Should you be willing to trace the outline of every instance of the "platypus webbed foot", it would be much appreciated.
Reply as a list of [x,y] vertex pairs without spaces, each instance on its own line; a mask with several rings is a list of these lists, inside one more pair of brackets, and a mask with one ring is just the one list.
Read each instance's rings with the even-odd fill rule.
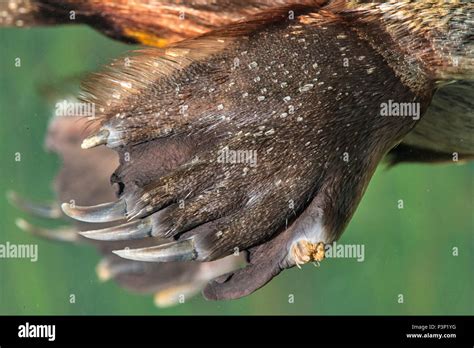
[[[252,293],[284,269],[324,258],[324,245],[338,238],[351,217],[380,159],[397,144],[404,142],[392,152],[392,163],[419,159],[420,154],[443,161],[454,151],[465,159],[474,155],[473,145],[465,126],[470,122],[473,70],[471,4],[467,2],[391,0],[382,2],[305,0],[218,2],[133,1],[133,9],[128,2],[15,0],[0,6],[0,25],[24,26],[70,22],[70,10],[77,14],[77,23],[87,23],[113,38],[159,47],[186,37],[203,36],[158,50],[145,50],[114,62],[106,72],[86,81],[84,100],[95,105],[97,132],[81,142],[84,149],[106,144],[121,156],[117,171],[113,151],[102,146],[83,153],[75,140],[64,144],[53,139],[47,146],[68,154],[55,186],[66,214],[74,218],[82,236],[77,241],[94,243],[106,256],[97,268],[100,279],[113,279],[135,291],[156,292],[155,302],[161,305],[176,302],[176,296],[192,294],[223,273],[231,272],[207,284],[203,294],[210,299],[236,298]],[[11,197],[20,208],[49,218],[58,216],[57,207],[36,205]],[[57,237],[56,231],[44,230],[20,221],[20,227],[44,237]],[[420,121],[435,89],[440,87],[430,117]],[[108,177],[113,170],[112,181],[118,188],[118,201],[97,205],[112,200]],[[238,254],[249,263],[241,270],[231,254]],[[466,79],[450,88],[445,81]],[[77,140],[75,132],[57,132],[63,134]],[[240,18],[248,18],[241,23],[229,24]]]
[[[100,281],[113,280],[121,286],[131,291],[145,294],[150,293],[154,294],[154,301],[157,306],[162,307],[182,303],[203,289],[209,280],[239,268],[245,261],[245,254],[230,257],[207,263],[197,262],[175,263],[147,263],[127,260],[113,254],[112,250],[128,247],[135,248],[144,248],[167,242],[163,239],[151,238],[131,241],[127,239],[126,243],[97,241],[84,238],[80,235],[95,234],[87,229],[104,229],[104,224],[86,223],[77,221],[72,225],[55,228],[44,228],[28,222],[24,219],[18,218],[16,222],[18,228],[35,236],[53,241],[95,246],[103,256],[95,270]],[[61,169],[54,182],[55,192],[60,200],[84,205],[112,199],[114,195],[112,186],[108,184],[111,173],[118,164],[115,152],[106,148],[97,148],[86,152],[80,149],[81,142],[87,134],[83,129],[88,120],[69,117],[56,117],[50,122],[45,144],[47,148],[59,154],[63,161]],[[35,217],[59,220],[68,220],[61,210],[59,203],[39,203],[33,202],[10,190],[7,195],[10,203],[27,214]],[[110,230],[115,228],[108,223]],[[66,207],[72,207],[69,202]],[[134,223],[143,221],[138,219]]]
[[[85,85],[85,100],[97,104],[100,132],[86,140],[84,147],[104,144],[116,150],[120,157],[120,165],[111,178],[119,188],[119,198],[115,203],[87,208],[64,206],[66,214],[84,221],[108,221],[125,219],[119,226],[83,233],[86,237],[109,241],[120,240],[126,247],[128,241],[151,237],[166,241],[140,248],[126,248],[114,251],[117,255],[132,260],[161,262],[194,260],[211,261],[247,250],[249,265],[220,281],[211,282],[204,292],[208,298],[236,298],[255,291],[283,269],[324,258],[324,245],[337,239],[352,216],[378,163],[387,152],[402,140],[425,111],[432,95],[437,75],[415,59],[385,45],[381,51],[376,45],[392,39],[384,31],[368,37],[365,21],[357,22],[352,13],[339,12],[330,6],[323,10],[304,8],[292,18],[284,9],[160,50],[141,51],[127,61],[117,60],[106,71]],[[413,105],[413,114],[392,117],[383,114],[383,107],[393,102]]]

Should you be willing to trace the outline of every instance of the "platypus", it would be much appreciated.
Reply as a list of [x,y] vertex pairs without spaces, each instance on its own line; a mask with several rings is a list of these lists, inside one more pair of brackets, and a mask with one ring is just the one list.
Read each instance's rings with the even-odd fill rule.
[[[114,251],[119,257],[144,262],[209,262],[243,252],[247,254],[247,266],[208,283],[202,294],[209,299],[231,299],[247,295],[264,285],[284,269],[323,259],[326,246],[340,237],[355,211],[377,166],[387,155],[391,164],[407,161],[438,161],[469,160],[474,154],[472,132],[474,73],[472,3],[463,1],[382,1],[251,1],[234,4],[228,1],[178,1],[164,0],[148,5],[138,0],[137,10],[149,20],[144,29],[132,12],[124,0],[115,4],[99,1],[49,1],[31,2],[20,18],[13,10],[3,13],[12,24],[67,23],[72,10],[79,22],[89,24],[113,38],[161,47],[138,51],[118,59],[83,83],[82,101],[95,105],[96,114],[90,119],[97,132],[82,142],[83,149],[106,145],[118,153],[121,162],[111,177],[111,182],[118,187],[116,201],[90,206],[63,203],[62,209],[70,217],[88,223],[118,222],[114,226],[82,233],[88,238],[122,242],[129,247]],[[167,240],[144,248],[132,248],[132,240],[158,238]]]

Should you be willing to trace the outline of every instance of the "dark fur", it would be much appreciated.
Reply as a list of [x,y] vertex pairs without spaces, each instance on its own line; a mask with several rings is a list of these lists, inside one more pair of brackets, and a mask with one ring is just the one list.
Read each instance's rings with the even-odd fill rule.
[[[422,110],[426,109],[432,85],[426,84],[421,95],[414,94],[411,88],[403,84],[378,53],[343,21],[336,19],[329,23],[316,21],[306,25],[301,33],[293,34],[301,23],[288,21],[268,25],[201,62],[192,63],[175,74],[164,77],[138,95],[129,97],[120,109],[129,120],[124,125],[126,140],[128,129],[145,132],[137,126],[157,112],[169,111],[165,124],[174,126],[171,131],[173,141],[194,139],[193,156],[200,160],[164,174],[147,170],[154,178],[153,182],[138,188],[129,202],[136,212],[148,206],[156,211],[170,204],[185,200],[185,208],[180,212],[185,221],[192,219],[199,227],[184,236],[196,235],[199,258],[203,260],[214,259],[229,254],[236,248],[243,250],[268,240],[281,227],[300,213],[314,197],[321,196],[326,225],[332,240],[337,239],[353,212],[378,162],[416,123],[410,118],[386,118],[379,116],[380,104],[389,100],[422,102]],[[225,146],[237,150],[257,150],[260,164],[243,176],[241,166],[216,163],[217,151]],[[350,68],[343,67],[341,47],[347,47],[353,57],[366,56],[362,62],[352,58]],[[185,123],[178,111],[182,104],[189,105]],[[134,160],[140,161],[147,156],[144,145],[139,145],[143,150]],[[240,58],[240,67],[232,70],[230,65],[235,57]],[[315,86],[305,93],[297,90],[310,82]],[[175,227],[173,235],[185,232],[189,226]],[[252,195],[261,195],[250,209],[248,203]],[[279,116],[287,112],[290,104],[296,111],[285,118]],[[122,169],[115,177],[130,182]],[[343,152],[348,152],[352,159],[347,163],[342,160]],[[217,196],[201,193],[218,189],[222,192]],[[216,231],[223,231],[227,238],[215,239]],[[258,101],[262,88],[266,88],[265,100]],[[144,192],[152,196],[147,201],[140,198]],[[294,210],[288,208],[289,199],[295,202]],[[253,70],[247,67],[254,61],[259,63]],[[278,178],[283,181],[280,187],[273,185]],[[174,92],[178,85],[183,99]],[[328,103],[326,98],[335,98],[337,102]],[[280,85],[284,80],[289,84],[284,89]],[[216,108],[220,104],[225,106],[221,112]],[[292,97],[288,103],[283,100],[288,95]],[[341,34],[347,35],[345,39],[336,39]],[[106,124],[116,124],[112,117]],[[148,143],[152,152],[156,144]],[[273,130],[273,134],[265,135],[266,130]],[[230,117],[228,121],[222,121],[222,116]],[[161,123],[154,119],[154,128]],[[261,83],[253,81],[259,75]],[[241,97],[243,92],[249,93],[246,98]],[[250,136],[238,136],[240,131]],[[316,62],[319,68],[312,67]]]
[[[401,1],[413,16],[404,17],[397,6],[381,7],[376,4],[360,7],[341,1],[333,1],[278,8],[265,8],[265,13],[253,13],[246,20],[171,46],[168,50],[148,50],[132,56],[130,68],[119,59],[107,70],[86,83],[85,100],[98,104],[100,123],[110,134],[109,145],[120,153],[121,163],[111,180],[119,185],[119,195],[126,201],[128,217],[143,218],[151,216],[154,226],[153,235],[181,241],[191,237],[193,241],[193,257],[200,261],[217,260],[237,250],[249,250],[249,267],[210,284],[204,295],[213,299],[236,298],[250,293],[263,285],[283,269],[296,265],[289,250],[297,238],[307,238],[315,226],[324,230],[314,238],[327,243],[339,238],[355,210],[377,165],[387,152],[402,141],[418,122],[409,117],[380,117],[381,104],[390,101],[420,103],[422,116],[427,109],[438,81],[472,75],[473,67],[466,33],[458,29],[468,13],[469,5],[453,6],[446,4],[430,7],[423,3]],[[245,165],[217,162],[219,151],[225,147],[234,150],[258,151],[258,164],[244,171]],[[392,152],[407,157],[406,143]],[[452,34],[463,34],[453,45],[449,40]],[[447,13],[447,21],[435,20],[440,13]],[[234,15],[247,7],[229,7]],[[295,9],[295,20],[288,19],[289,9]],[[461,54],[460,65],[454,64],[453,56]],[[187,24],[200,26],[195,17]],[[120,29],[128,26],[118,19]],[[165,35],[174,38],[174,33],[164,31]],[[102,25],[95,18],[92,25]],[[350,66],[343,64],[346,57]]]

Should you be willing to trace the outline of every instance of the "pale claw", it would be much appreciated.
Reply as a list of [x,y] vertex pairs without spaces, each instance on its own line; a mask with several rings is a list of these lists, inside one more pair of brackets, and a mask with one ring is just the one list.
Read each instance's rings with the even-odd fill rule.
[[193,238],[189,238],[183,240],[150,247],[135,249],[126,249],[111,251],[121,257],[127,259],[139,261],[154,262],[169,262],[188,261],[195,260],[197,256],[194,246],[194,242]]
[[54,219],[62,218],[63,214],[58,204],[45,204],[35,203],[23,198],[14,191],[8,191],[7,194],[7,198],[10,203],[14,206],[29,214],[39,217]]
[[125,201],[120,199],[120,200],[113,202],[105,203],[93,206],[77,206],[67,203],[62,203],[61,208],[66,215],[76,220],[87,222],[98,223],[115,221],[124,219],[126,212],[126,206]]
[[110,133],[109,131],[105,129],[101,129],[97,134],[90,136],[83,140],[81,147],[83,149],[87,149],[95,147],[100,145],[107,144],[107,141]]
[[97,240],[108,241],[113,241],[128,240],[139,239],[151,236],[152,228],[152,224],[149,218],[144,220],[138,220],[115,226],[107,228],[96,230],[91,230],[82,232],[78,232],[84,237]]
[[23,230],[37,236],[56,241],[67,242],[76,242],[79,240],[79,236],[74,228],[65,228],[65,227],[54,229],[47,229],[36,226],[29,223],[23,219],[19,218],[15,220],[17,227]]
[[192,297],[196,294],[200,292],[203,287],[204,287],[205,283],[195,282],[191,282],[189,283],[183,284],[172,287],[170,287],[155,293],[154,298],[154,304],[158,307],[163,308],[170,307],[176,305],[180,303],[184,303],[187,299]]
[[96,266],[96,273],[100,281],[104,282],[113,279],[122,274],[137,273],[143,272],[143,264],[136,262],[125,262],[119,263],[115,262],[111,262],[111,260],[107,258],[103,258]]

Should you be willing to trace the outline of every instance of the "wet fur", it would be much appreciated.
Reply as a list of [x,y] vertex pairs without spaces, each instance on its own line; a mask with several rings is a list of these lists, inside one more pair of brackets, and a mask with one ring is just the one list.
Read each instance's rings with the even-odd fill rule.
[[[201,260],[208,260],[224,256],[236,248],[243,250],[268,240],[279,228],[295,218],[315,196],[322,195],[325,226],[328,232],[327,241],[337,239],[353,212],[378,162],[416,123],[411,119],[393,119],[378,116],[381,103],[389,99],[421,102],[423,111],[427,106],[433,85],[426,83],[419,95],[401,81],[380,55],[342,19],[336,16],[329,21],[302,16],[293,22],[286,20],[255,29],[252,34],[230,42],[203,58],[185,64],[173,73],[168,72],[139,94],[130,94],[104,114],[106,125],[114,129],[120,124],[125,143],[140,143],[152,137],[163,137],[175,142],[194,142],[192,156],[188,155],[188,164],[166,173],[149,171],[153,181],[145,180],[131,189],[132,198],[127,203],[137,212],[149,206],[155,211],[182,200],[201,200],[198,206],[215,213],[199,216],[201,210],[182,210],[182,214],[197,221],[197,229],[183,236],[196,235]],[[256,149],[259,154],[259,165],[244,175],[241,167],[216,163],[217,151],[226,146],[232,149]],[[349,69],[342,66],[344,47],[351,49],[351,57],[365,57],[360,61],[353,59]],[[146,145],[136,145],[143,149],[130,157],[138,161],[147,158]],[[123,169],[119,169],[114,180],[130,181]],[[199,195],[218,188],[221,192],[219,196]],[[215,237],[216,232],[221,230],[230,237],[220,240]],[[179,114],[179,105],[188,105],[186,117]],[[177,237],[190,227],[182,226],[172,233]],[[347,163],[341,160],[345,151],[354,157]],[[166,142],[147,143],[151,152],[157,144],[166,146]],[[314,84],[310,91],[300,92],[304,84]],[[152,197],[146,203],[140,197],[146,192]],[[239,58],[239,68],[231,68],[235,57]],[[337,103],[328,103],[327,95],[337,99]],[[295,208],[288,209],[288,200],[295,201]],[[141,128],[153,118],[153,127]],[[184,43],[184,47],[200,44],[198,38],[195,43]],[[350,186],[338,184],[342,182],[353,182]],[[146,59],[154,59],[151,50]],[[290,104],[294,109],[294,114],[289,113]],[[281,186],[275,186],[276,180],[281,180]],[[284,88],[280,87],[284,80],[288,85]],[[291,102],[283,100],[290,94]],[[362,84],[367,87],[363,90],[357,88]],[[254,61],[259,65],[249,69]],[[189,161],[196,157],[200,159],[195,162]],[[261,82],[254,82],[257,75]],[[257,101],[263,95],[266,99]],[[252,200],[252,210],[248,205]]]
[[[172,46],[167,50],[148,50],[131,57],[129,67],[120,59],[106,71],[87,83],[85,99],[99,105],[99,122],[114,134],[109,143],[120,154],[121,164],[112,177],[129,210],[139,218],[162,215],[154,220],[157,236],[179,240],[193,237],[197,260],[215,260],[231,253],[236,249],[249,251],[249,266],[211,283],[204,292],[211,299],[235,298],[249,294],[265,284],[282,270],[295,264],[289,253],[290,246],[298,239],[329,242],[339,238],[355,210],[379,161],[411,131],[420,129],[411,118],[379,117],[380,104],[389,100],[420,103],[422,114],[426,111],[439,80],[472,76],[471,38],[457,26],[469,12],[468,4],[457,15],[451,10],[462,6],[433,2],[434,7],[409,1],[362,5],[357,2],[319,2],[313,6],[293,6],[271,10],[199,37]],[[218,151],[227,145],[230,149],[258,150],[259,165],[246,171],[241,166],[216,163]],[[113,25],[108,23],[100,30],[112,36],[121,30],[106,31]],[[454,46],[447,38],[456,33],[462,34]],[[295,20],[288,20],[289,9],[295,9]],[[342,64],[343,57],[349,57],[349,68]],[[450,19],[441,26],[440,15]],[[341,160],[345,152],[349,154],[349,162]],[[186,115],[180,114],[180,107],[185,105]],[[232,62],[239,57],[238,69]],[[177,204],[185,201],[184,209]]]

